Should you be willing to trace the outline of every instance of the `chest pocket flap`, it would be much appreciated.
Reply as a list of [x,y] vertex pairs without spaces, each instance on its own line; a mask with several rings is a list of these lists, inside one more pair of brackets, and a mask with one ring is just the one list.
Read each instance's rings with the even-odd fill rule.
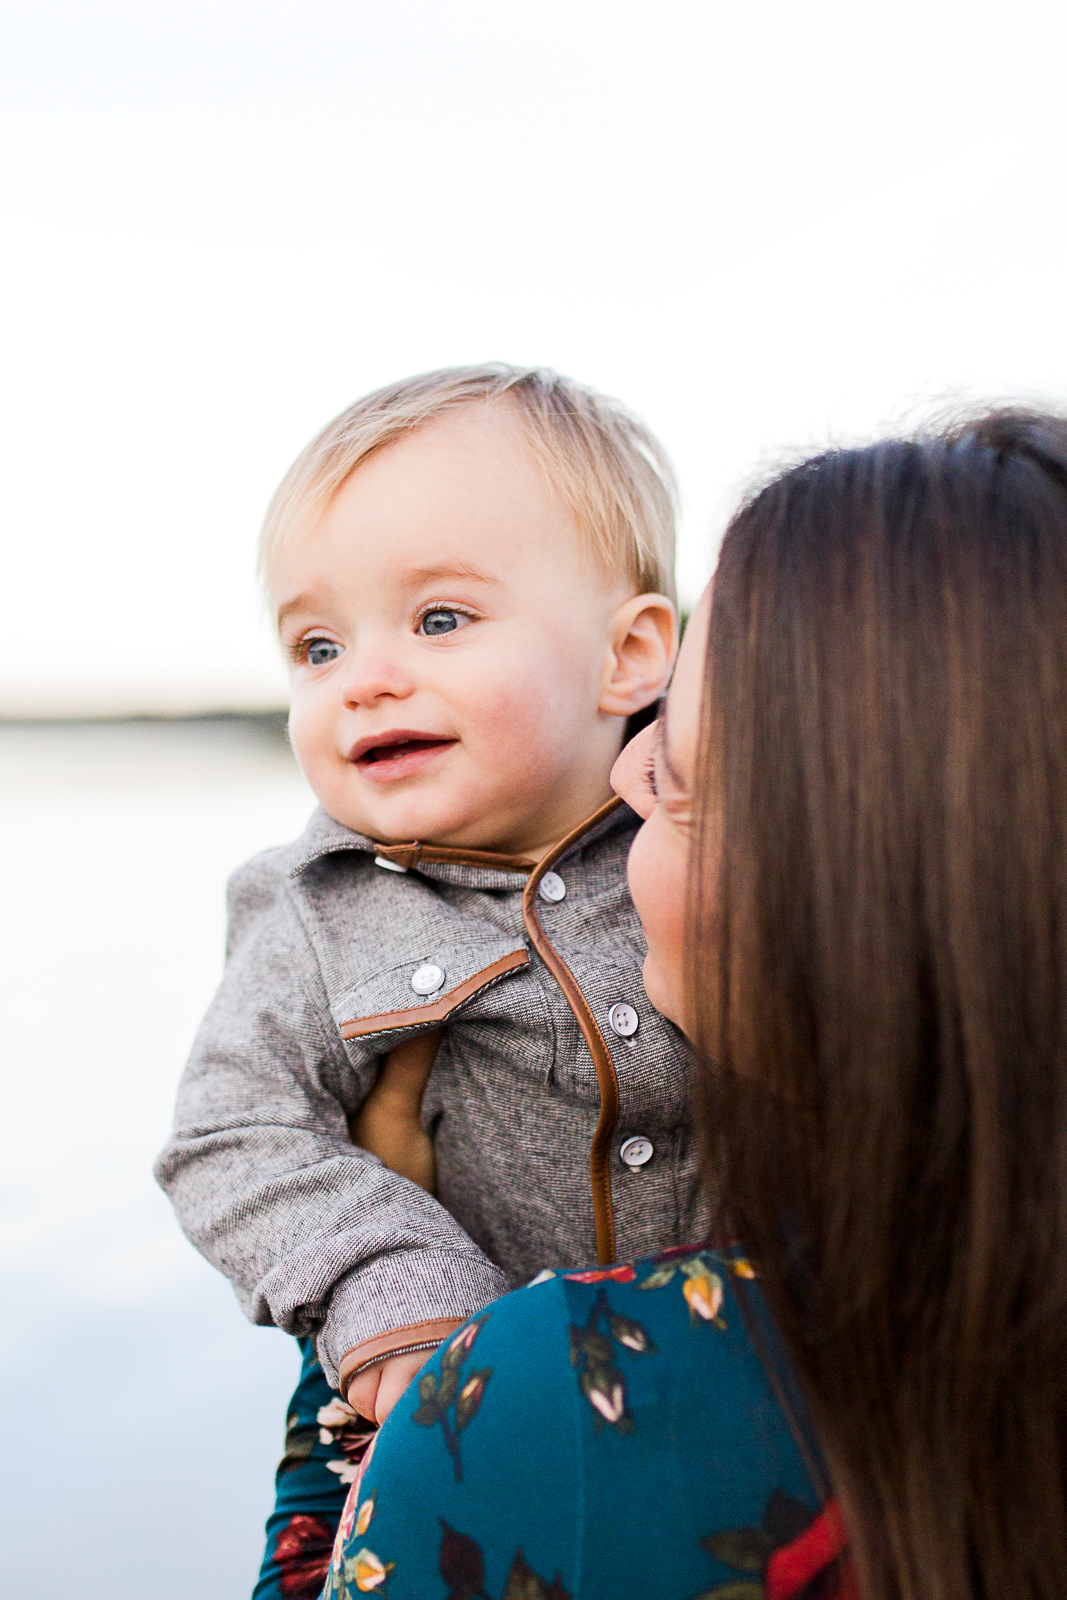
[[491,985],[530,964],[528,950],[511,939],[501,938],[420,951],[350,987],[331,1008],[342,1038],[349,1040],[411,1028],[438,1026],[466,1002]]

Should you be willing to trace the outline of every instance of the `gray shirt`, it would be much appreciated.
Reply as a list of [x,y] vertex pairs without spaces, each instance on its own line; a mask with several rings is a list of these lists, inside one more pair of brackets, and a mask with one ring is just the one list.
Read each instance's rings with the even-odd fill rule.
[[[604,808],[534,869],[530,862],[471,850],[381,845],[338,824],[320,809],[294,844],[259,855],[232,878],[226,974],[195,1040],[179,1091],[173,1137],[156,1165],[188,1237],[233,1282],[242,1307],[253,1321],[317,1336],[320,1359],[332,1382],[345,1355],[378,1335],[433,1318],[464,1317],[544,1267],[612,1259],[612,1246],[624,1260],[703,1237],[706,1221],[682,1036],[650,1006],[640,981],[645,941],[625,883],[625,859],[638,819],[619,804]],[[434,1139],[437,1198],[353,1146],[346,1125],[373,1086],[383,1055],[404,1037],[443,1024],[444,1032],[422,1103],[422,1124]],[[652,1157],[634,1171],[619,1158],[627,1139],[645,1139]]]

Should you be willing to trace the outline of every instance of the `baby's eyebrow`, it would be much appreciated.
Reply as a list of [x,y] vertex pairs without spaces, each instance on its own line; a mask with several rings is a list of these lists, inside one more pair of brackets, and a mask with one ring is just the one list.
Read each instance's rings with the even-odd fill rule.
[[305,610],[314,610],[316,606],[315,596],[305,593],[296,596],[282,604],[279,608],[276,620],[276,624],[279,628],[287,616],[296,611]]
[[459,561],[450,561],[429,566],[409,568],[403,574],[405,580],[415,587],[430,582],[458,579],[472,580],[489,585],[502,586],[502,580],[470,563]]

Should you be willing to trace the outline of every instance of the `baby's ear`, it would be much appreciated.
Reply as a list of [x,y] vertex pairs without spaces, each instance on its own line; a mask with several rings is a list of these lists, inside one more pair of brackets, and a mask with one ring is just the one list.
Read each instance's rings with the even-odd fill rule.
[[677,651],[678,633],[675,609],[669,599],[660,594],[643,594],[633,597],[620,606],[612,620],[602,668],[599,710],[610,715],[627,717],[659,698],[668,684]]

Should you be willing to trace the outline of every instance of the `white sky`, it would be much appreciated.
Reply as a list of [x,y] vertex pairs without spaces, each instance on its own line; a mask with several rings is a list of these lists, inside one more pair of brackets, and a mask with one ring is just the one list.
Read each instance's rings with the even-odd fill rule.
[[0,101],[7,153],[2,181],[3,569],[7,614],[0,636],[0,715],[53,714],[278,704],[284,686],[250,578],[255,530],[275,482],[314,429],[363,390],[411,371],[486,358],[551,364],[618,394],[644,413],[677,460],[687,504],[681,576],[689,596],[702,584],[729,501],[761,462],[801,445],[857,436],[962,395],[1067,399],[1064,185],[1066,9],[1060,0],[895,0],[895,4],[630,0],[413,0],[387,5],[329,0],[6,0],[0,7]]

